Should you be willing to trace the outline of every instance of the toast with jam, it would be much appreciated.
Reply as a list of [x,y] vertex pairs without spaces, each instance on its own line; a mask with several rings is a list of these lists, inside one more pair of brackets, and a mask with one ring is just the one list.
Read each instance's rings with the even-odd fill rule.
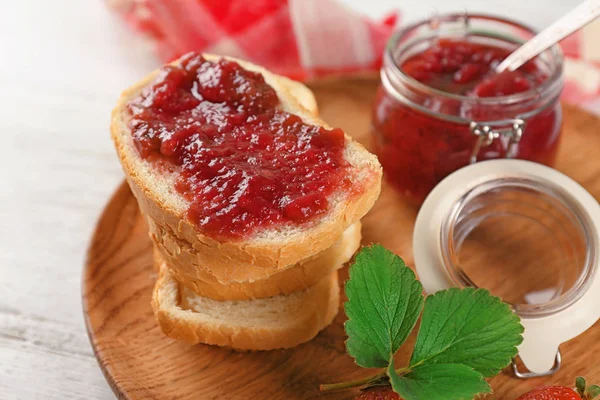
[[[155,287],[153,305],[159,325],[167,335],[193,343],[199,342],[236,348],[260,350],[293,346],[309,339],[330,322],[337,313],[339,298],[336,270],[349,260],[360,244],[360,220],[372,206],[379,195],[382,171],[377,158],[339,129],[332,128],[319,118],[315,98],[307,87],[244,61],[204,54],[190,53],[154,72],[125,91],[121,96],[112,116],[111,134],[128,183],[147,222],[160,275]],[[264,321],[264,329],[255,324]]]
[[[332,129],[304,106],[314,102],[314,98],[305,87],[245,62],[192,54],[149,75],[123,93],[113,113],[111,133],[128,181],[143,213],[164,230],[198,250],[198,263],[212,272],[231,264],[277,270],[285,269],[332,246],[347,228],[366,214],[379,194],[382,171],[376,157],[338,129]],[[228,83],[249,88],[248,92],[232,100],[230,94],[196,93],[194,84],[183,85],[181,69],[194,76],[205,74],[208,84],[212,84],[210,75],[233,75]],[[231,135],[232,128],[260,133]],[[237,71],[212,71],[220,63]],[[255,75],[250,77],[240,76],[237,70]],[[263,105],[255,100],[264,96]],[[241,116],[232,113],[242,108]],[[261,122],[257,116],[268,115]],[[209,117],[198,118],[198,113]],[[232,104],[225,107],[215,105]]]

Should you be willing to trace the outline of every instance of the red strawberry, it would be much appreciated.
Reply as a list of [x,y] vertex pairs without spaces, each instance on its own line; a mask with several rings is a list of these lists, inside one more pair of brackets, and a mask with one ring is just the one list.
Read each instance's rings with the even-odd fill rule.
[[547,386],[537,388],[519,397],[518,400],[581,400],[582,398],[577,392],[570,388],[565,387],[561,386]]
[[368,388],[362,391],[362,392],[359,396],[354,399],[356,400],[401,400],[398,394],[394,392],[390,386],[376,386],[374,387]]
[[586,383],[584,378],[578,377],[576,381],[576,386],[577,390],[562,386],[553,386],[539,387],[519,397],[517,400],[591,400],[600,394],[600,387],[596,385],[592,385],[586,389]]

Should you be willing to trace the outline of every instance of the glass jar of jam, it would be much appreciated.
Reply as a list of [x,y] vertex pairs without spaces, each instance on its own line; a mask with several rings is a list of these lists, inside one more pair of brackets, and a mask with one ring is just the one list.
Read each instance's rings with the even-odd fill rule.
[[387,46],[381,71],[381,83],[374,103],[372,123],[376,150],[388,181],[414,202],[421,203],[435,185],[452,172],[476,161],[503,158],[518,158],[549,165],[554,161],[562,127],[562,115],[559,97],[563,87],[563,55],[557,44],[516,70],[497,74],[493,70],[508,54],[522,43],[535,35],[535,31],[520,24],[493,16],[453,14],[438,17],[415,24],[393,35]]

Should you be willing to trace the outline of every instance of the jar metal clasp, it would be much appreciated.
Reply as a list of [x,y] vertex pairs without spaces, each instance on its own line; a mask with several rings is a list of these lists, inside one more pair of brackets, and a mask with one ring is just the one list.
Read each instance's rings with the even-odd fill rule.
[[494,122],[480,123],[473,121],[470,124],[470,129],[473,135],[477,136],[477,140],[470,156],[470,164],[476,163],[480,150],[484,147],[490,146],[495,140],[504,138],[507,142],[505,152],[505,158],[514,158],[517,152],[519,143],[522,137],[525,126],[525,121],[521,119],[514,119]]
[[543,372],[530,372],[532,371],[524,372],[520,371],[514,359],[511,363],[513,374],[518,378],[522,379],[526,379],[547,376],[553,375],[555,373],[560,369],[562,362],[562,357],[559,349],[556,354],[554,366],[550,370]]

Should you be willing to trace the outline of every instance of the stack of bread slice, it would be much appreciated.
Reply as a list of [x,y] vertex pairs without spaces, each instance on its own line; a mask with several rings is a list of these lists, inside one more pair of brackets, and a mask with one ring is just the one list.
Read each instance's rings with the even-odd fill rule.
[[[329,208],[326,215],[310,223],[297,226],[276,226],[265,228],[249,237],[229,239],[213,238],[200,231],[186,216],[188,201],[175,190],[174,177],[138,154],[132,141],[127,104],[156,79],[157,70],[123,93],[113,113],[111,133],[128,182],[137,200],[142,214],[147,223],[154,248],[154,261],[158,274],[153,296],[152,305],[158,324],[166,335],[193,344],[202,343],[244,350],[265,350],[291,347],[310,340],[333,320],[339,309],[339,288],[337,270],[350,259],[360,245],[361,235],[360,220],[373,205],[380,192],[381,168],[376,158],[348,136],[345,140],[344,157],[351,166],[348,173],[359,194],[335,193],[328,198]],[[318,117],[316,101],[311,91],[303,85],[246,62],[236,60],[243,68],[261,73],[269,85],[276,90],[283,109],[300,117],[307,123],[329,127]],[[204,55],[205,59],[216,60],[216,56]]]

